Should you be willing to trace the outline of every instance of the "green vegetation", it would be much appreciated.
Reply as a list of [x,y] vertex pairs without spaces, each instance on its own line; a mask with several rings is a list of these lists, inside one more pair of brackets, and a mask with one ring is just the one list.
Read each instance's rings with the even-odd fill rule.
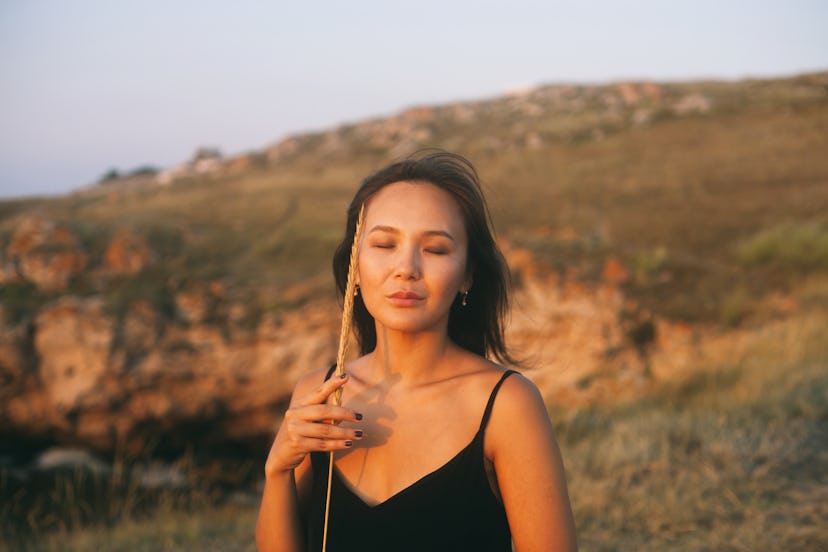
[[746,265],[767,265],[784,270],[807,271],[828,269],[828,225],[817,223],[786,223],[762,230],[738,246],[737,258]]
[[738,288],[725,296],[721,304],[720,319],[721,324],[725,327],[731,328],[736,327],[742,322],[749,313],[749,308],[753,301],[748,294],[743,288]]
[[11,282],[0,285],[0,310],[6,322],[14,324],[20,322],[37,311],[47,300],[52,299],[48,294],[44,294],[39,291],[35,285],[25,282]]
[[139,301],[145,302],[151,306],[155,312],[168,319],[172,319],[175,315],[175,306],[173,296],[173,291],[168,284],[170,276],[166,271],[149,269],[135,275],[115,278],[109,284],[104,295],[106,312],[118,319],[122,319],[131,305]]
[[135,168],[125,173],[123,173],[116,168],[111,168],[104,173],[98,180],[98,184],[103,185],[107,185],[117,183],[123,179],[132,179],[144,177],[153,177],[160,171],[155,167],[148,165],[144,165]]

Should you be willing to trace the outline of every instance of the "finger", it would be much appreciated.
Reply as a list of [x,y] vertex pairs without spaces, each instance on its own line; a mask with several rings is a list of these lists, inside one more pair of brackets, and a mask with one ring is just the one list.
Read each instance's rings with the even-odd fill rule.
[[305,437],[330,440],[359,440],[363,438],[364,434],[363,430],[356,428],[345,428],[336,425],[323,423],[306,424],[310,427],[303,427],[301,431]]
[[344,450],[352,448],[354,444],[354,441],[350,439],[332,440],[328,439],[315,439],[309,438],[303,443],[308,451],[329,451]]
[[290,409],[290,415],[303,421],[316,423],[333,421],[336,422],[342,422],[346,421],[355,422],[362,420],[362,414],[357,412],[352,409],[328,404],[314,404],[312,405]]
[[332,393],[337,389],[345,385],[349,379],[349,373],[345,372],[340,376],[333,376],[324,382],[312,392],[300,399],[296,405],[303,406],[324,403]]

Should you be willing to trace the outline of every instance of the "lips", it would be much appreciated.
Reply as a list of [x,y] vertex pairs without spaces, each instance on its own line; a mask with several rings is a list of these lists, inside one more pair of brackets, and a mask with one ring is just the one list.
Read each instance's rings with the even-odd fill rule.
[[388,296],[389,298],[400,299],[404,299],[419,300],[423,299],[423,297],[413,292],[409,291],[398,291]]
[[416,293],[409,291],[399,291],[387,296],[387,297],[391,304],[397,307],[410,307],[417,306],[424,298],[424,297]]

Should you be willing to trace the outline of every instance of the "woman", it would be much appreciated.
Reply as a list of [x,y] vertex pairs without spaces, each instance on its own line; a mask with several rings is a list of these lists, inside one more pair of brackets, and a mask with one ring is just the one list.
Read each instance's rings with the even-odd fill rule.
[[[503,338],[503,319],[507,306],[507,270],[490,231],[488,214],[474,168],[460,156],[439,151],[398,162],[366,178],[349,207],[346,234],[334,257],[334,271],[340,293],[344,293],[359,207],[366,206],[357,268],[354,325],[362,356],[347,364],[343,377],[331,377],[331,368],[308,373],[298,384],[265,464],[266,482],[256,531],[259,550],[321,550],[329,451],[335,452],[327,547],[331,551],[455,550],[509,551],[512,543],[518,552],[576,549],[575,532],[561,457],[542,397],[531,381],[487,359],[487,354],[505,363],[511,362]],[[329,396],[343,388],[342,407],[327,404]]]

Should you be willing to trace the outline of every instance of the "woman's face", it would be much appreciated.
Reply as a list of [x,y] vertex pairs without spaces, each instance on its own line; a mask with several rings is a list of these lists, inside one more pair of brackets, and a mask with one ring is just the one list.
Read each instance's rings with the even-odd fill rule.
[[458,293],[466,289],[467,237],[460,209],[450,194],[429,183],[402,181],[385,186],[370,199],[366,206],[363,236],[358,265],[358,281],[365,306],[378,324],[392,330],[407,332],[446,331],[449,310]]

